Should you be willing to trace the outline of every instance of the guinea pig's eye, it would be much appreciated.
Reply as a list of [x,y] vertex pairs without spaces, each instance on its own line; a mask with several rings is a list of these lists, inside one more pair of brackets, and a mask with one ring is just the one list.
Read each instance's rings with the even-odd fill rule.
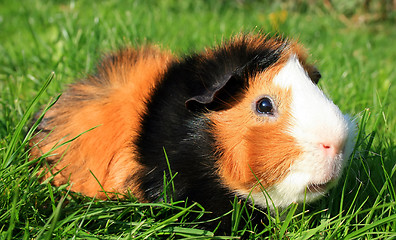
[[273,115],[274,113],[274,108],[272,100],[268,97],[264,97],[260,99],[256,102],[256,109],[257,113],[262,114]]

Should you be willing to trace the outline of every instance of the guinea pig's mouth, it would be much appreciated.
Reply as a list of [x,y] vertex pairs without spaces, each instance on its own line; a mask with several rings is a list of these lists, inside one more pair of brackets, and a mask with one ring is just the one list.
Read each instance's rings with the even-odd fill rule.
[[314,193],[323,193],[325,192],[336,185],[338,181],[339,177],[338,176],[338,171],[334,172],[329,176],[321,181],[315,182],[315,181],[307,183],[307,192]]
[[328,190],[329,188],[329,184],[330,186],[331,182],[326,182],[328,183],[323,183],[319,184],[315,183],[308,184],[307,188],[307,192],[316,193],[320,192],[324,192]]

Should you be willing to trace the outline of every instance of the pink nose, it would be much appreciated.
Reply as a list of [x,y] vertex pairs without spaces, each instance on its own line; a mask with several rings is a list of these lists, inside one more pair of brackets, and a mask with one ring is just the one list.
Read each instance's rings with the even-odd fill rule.
[[340,149],[341,148],[335,145],[331,144],[320,143],[320,147],[322,151],[323,151],[325,155],[332,157],[335,157],[338,153],[339,155]]

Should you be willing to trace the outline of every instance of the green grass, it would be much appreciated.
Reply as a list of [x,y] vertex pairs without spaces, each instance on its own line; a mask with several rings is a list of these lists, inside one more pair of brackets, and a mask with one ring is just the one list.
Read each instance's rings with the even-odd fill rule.
[[[298,39],[309,49],[323,76],[320,85],[341,109],[354,117],[359,124],[359,132],[356,149],[341,181],[327,196],[313,204],[302,206],[291,205],[280,218],[280,213],[270,217],[270,221],[263,232],[257,232],[252,238],[258,237],[276,239],[389,239],[396,238],[396,148],[395,144],[396,128],[396,88],[394,84],[396,77],[396,54],[394,21],[360,23],[356,21],[341,21],[338,13],[329,11],[319,4],[309,8],[288,6],[286,11],[281,11],[284,4],[254,1],[165,1],[143,0],[131,1],[111,0],[100,4],[95,1],[60,1],[1,0],[0,5],[0,233],[0,239],[69,239],[194,238],[199,239],[208,238],[214,234],[199,228],[203,211],[199,205],[186,205],[182,202],[176,203],[138,203],[132,197],[127,201],[98,201],[67,192],[66,187],[56,188],[45,182],[40,184],[37,178],[38,169],[29,161],[28,142],[32,134],[32,115],[43,106],[50,104],[67,84],[93,71],[93,66],[103,53],[125,45],[132,46],[148,43],[158,44],[179,54],[212,46],[233,34],[243,31],[279,32]],[[243,202],[235,201],[232,215],[234,220],[233,236],[238,237],[253,230],[249,220],[241,219],[241,212],[245,211]],[[242,227],[240,231],[235,230],[238,223]]]

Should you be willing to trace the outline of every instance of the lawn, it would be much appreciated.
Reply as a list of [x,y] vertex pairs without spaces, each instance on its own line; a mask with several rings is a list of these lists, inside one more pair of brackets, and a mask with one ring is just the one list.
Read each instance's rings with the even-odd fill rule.
[[[385,20],[371,19],[372,14],[360,14],[360,10],[355,10],[356,16],[350,13],[354,6],[344,9],[334,9],[318,4],[310,6],[294,4],[290,1],[234,1],[146,0],[126,1],[118,0],[102,1],[57,1],[1,0],[0,5],[0,232],[0,239],[79,239],[188,238],[205,239],[217,234],[217,238],[230,239],[220,233],[202,230],[199,217],[191,219],[192,212],[202,211],[198,205],[185,205],[181,203],[140,203],[131,198],[126,201],[100,201],[68,192],[66,186],[59,188],[52,187],[48,182],[40,183],[37,178],[38,170],[29,159],[27,144],[32,135],[31,127],[36,125],[32,121],[35,112],[52,102],[68,84],[93,72],[95,64],[104,53],[125,46],[134,46],[144,44],[156,44],[168,49],[179,55],[215,45],[239,32],[259,31],[277,33],[297,39],[308,48],[323,77],[319,85],[345,113],[349,113],[360,126],[356,147],[340,183],[323,198],[315,203],[301,206],[291,205],[280,218],[281,212],[269,216],[269,222],[263,230],[251,234],[250,238],[291,239],[396,239],[396,107],[394,103],[396,99],[396,45],[395,15]],[[237,219],[244,203],[235,202],[233,237],[239,237],[254,230],[247,219]],[[350,1],[357,6],[359,1]]]

